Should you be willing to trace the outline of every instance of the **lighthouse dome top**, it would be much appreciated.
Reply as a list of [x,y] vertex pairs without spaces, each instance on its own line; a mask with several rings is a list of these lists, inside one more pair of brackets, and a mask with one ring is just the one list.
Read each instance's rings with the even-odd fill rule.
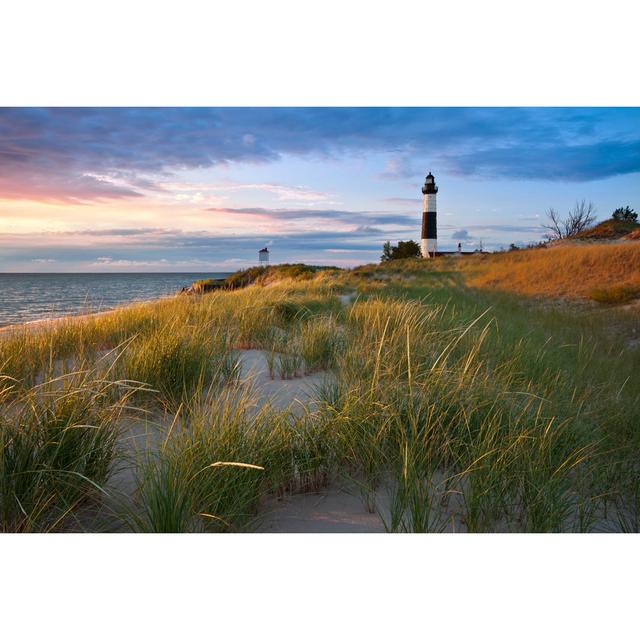
[[438,189],[435,185],[435,179],[431,172],[429,172],[425,179],[425,183],[422,189],[422,193],[424,194],[433,193],[431,194],[437,193]]

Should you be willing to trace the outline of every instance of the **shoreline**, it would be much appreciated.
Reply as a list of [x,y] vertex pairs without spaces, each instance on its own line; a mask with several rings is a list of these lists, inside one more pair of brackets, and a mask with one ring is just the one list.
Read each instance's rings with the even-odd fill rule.
[[180,295],[179,292],[173,294],[141,300],[134,300],[106,309],[98,311],[84,312],[77,313],[73,312],[59,316],[42,318],[20,322],[12,323],[5,325],[0,325],[0,336],[6,333],[16,332],[22,330],[36,330],[45,328],[67,320],[84,320],[114,313],[132,306],[153,303]]
[[[136,296],[126,300],[113,300],[106,304],[96,298],[94,308],[84,300],[77,300],[75,306],[65,295],[64,290],[56,291],[56,295],[50,302],[45,300],[47,309],[40,317],[27,318],[23,316],[29,314],[32,309],[42,309],[42,300],[38,298],[24,300],[24,304],[16,309],[16,315],[0,320],[0,335],[25,330],[38,330],[66,320],[94,317],[139,304],[152,303],[178,295],[186,286],[191,286],[195,280],[190,278],[214,277],[212,278],[228,277],[231,273],[203,271],[204,272],[125,272],[49,273],[34,272],[16,273],[0,273],[0,277],[5,276],[88,276],[136,276],[141,275],[164,276],[188,276],[187,285],[183,281],[171,282],[165,287],[159,287],[156,292],[150,291],[151,297],[146,297],[144,292],[136,290],[131,292]],[[69,309],[56,309],[55,306],[64,306],[60,303],[69,301]],[[22,318],[15,318],[22,313]]]

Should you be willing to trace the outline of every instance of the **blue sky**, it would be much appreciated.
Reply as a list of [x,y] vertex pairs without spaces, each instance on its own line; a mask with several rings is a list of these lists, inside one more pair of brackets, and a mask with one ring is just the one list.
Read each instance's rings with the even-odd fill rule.
[[542,239],[545,211],[551,206],[564,213],[579,198],[593,201],[602,220],[618,206],[640,207],[640,108],[131,108],[37,109],[0,109],[0,271],[161,271],[232,270],[256,263],[258,249],[268,244],[274,262],[304,262],[346,266],[378,260],[384,240],[419,239],[422,201],[421,188],[426,172],[433,171],[439,186],[438,203],[439,247],[450,250],[459,242],[472,249],[481,241],[488,249]]

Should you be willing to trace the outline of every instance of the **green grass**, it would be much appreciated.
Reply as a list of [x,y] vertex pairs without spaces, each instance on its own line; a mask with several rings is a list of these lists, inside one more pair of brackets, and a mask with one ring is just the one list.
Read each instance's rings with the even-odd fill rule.
[[[352,272],[305,272],[278,282],[226,292],[162,300],[82,320],[73,318],[37,331],[18,331],[0,337],[1,529],[8,531],[58,531],[81,518],[85,505],[99,502],[113,469],[127,460],[118,436],[124,406],[129,417],[164,415],[171,426],[159,447],[140,451],[134,461],[137,490],[119,516],[129,530],[153,532],[253,531],[270,500],[287,493],[317,491],[334,482],[345,482],[359,490],[365,509],[378,514],[388,532],[434,532],[451,529],[475,532],[639,531],[640,523],[640,407],[639,352],[628,341],[639,330],[637,317],[620,309],[541,305],[513,294],[468,288],[452,265],[406,261],[389,266],[360,268]],[[301,411],[275,410],[239,381],[239,349],[264,349],[271,377],[287,378],[320,370],[332,372],[318,391],[318,402]],[[358,293],[354,303],[343,308],[336,294],[346,290]]]
[[281,379],[285,380],[294,378],[301,375],[302,367],[302,357],[292,348],[287,347],[287,350],[277,355],[276,369]]
[[306,370],[309,372],[331,368],[342,346],[342,330],[336,321],[334,316],[317,316],[301,323],[299,331],[300,355],[304,361]]
[[99,502],[106,493],[104,486],[113,470],[118,432],[118,423],[127,400],[135,390],[128,386],[94,378],[88,373],[80,373],[53,380],[33,389],[16,401],[5,406],[0,418],[0,531],[33,532],[62,530],[76,519],[81,508],[91,502]]
[[119,363],[123,378],[144,383],[163,405],[169,410],[173,410],[193,396],[197,389],[216,380],[224,382],[237,376],[237,364],[229,350],[229,338],[223,333],[217,333],[212,330],[206,331],[199,330],[195,327],[179,327],[169,324],[154,331],[145,336],[135,336],[124,349],[124,353]]
[[306,417],[296,418],[285,412],[274,412],[267,404],[256,410],[255,400],[249,390],[231,389],[212,402],[210,397],[186,407],[158,454],[143,459],[139,474],[140,484],[137,504],[128,517],[129,526],[135,531],[152,532],[172,532],[239,531],[253,528],[259,520],[258,508],[266,495],[303,490],[318,486],[318,477],[325,477],[314,462],[317,445],[317,434],[306,429]]

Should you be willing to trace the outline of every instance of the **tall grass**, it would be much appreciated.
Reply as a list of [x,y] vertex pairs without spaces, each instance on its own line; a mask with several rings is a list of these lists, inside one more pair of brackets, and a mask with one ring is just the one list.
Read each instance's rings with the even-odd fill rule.
[[299,331],[300,355],[304,361],[307,372],[331,368],[343,345],[342,329],[338,324],[334,316],[317,316],[301,323]]
[[[286,281],[234,291],[164,300],[85,319],[73,319],[34,331],[19,331],[0,337],[1,527],[8,531],[59,530],[84,517],[84,505],[100,499],[121,453],[117,445],[123,407],[143,404],[149,415],[162,408],[171,424],[161,444],[142,451],[136,462],[136,489],[124,518],[130,530],[153,532],[245,531],[255,529],[269,500],[288,493],[317,491],[336,481],[357,488],[367,511],[378,512],[388,532],[638,530],[640,519],[640,459],[638,354],[610,331],[608,316],[567,308],[546,308],[533,315],[530,304],[511,294],[467,288],[463,282],[490,262],[480,257],[467,267],[450,259],[427,265],[418,261],[320,276],[306,281]],[[303,411],[276,410],[240,377],[240,349],[265,349],[271,376],[285,378],[318,370],[329,371],[316,400]],[[335,293],[347,287],[358,291],[358,299],[344,309]],[[634,327],[631,317],[619,326]]]
[[[329,415],[350,475],[360,481],[367,505],[376,500],[380,483],[386,483],[391,500],[386,526],[392,531],[435,531],[454,517],[469,531],[537,531],[590,530],[594,525],[604,486],[596,486],[594,464],[605,455],[601,436],[591,422],[581,423],[579,414],[557,417],[543,396],[538,396],[518,369],[520,362],[503,360],[498,370],[484,362],[484,346],[495,326],[486,316],[466,325],[442,327],[442,322],[452,318],[439,310],[413,302],[386,302],[374,300],[356,305],[351,314],[350,346],[337,370],[342,373],[343,387],[350,389],[338,402],[333,401]],[[430,337],[426,345],[420,340],[426,333]],[[584,405],[575,408],[587,416]],[[429,332],[426,324],[438,326]]]
[[315,488],[326,475],[323,464],[318,462],[313,452],[317,449],[317,434],[306,429],[306,419],[283,412],[275,413],[267,403],[258,409],[255,396],[250,389],[231,388],[213,402],[206,398],[187,407],[158,453],[143,460],[139,476],[140,481],[138,504],[128,520],[135,531],[162,532],[236,531],[254,527],[258,520],[258,507],[268,493],[278,494]]
[[470,271],[469,283],[474,286],[494,288],[528,294],[589,298],[593,290],[621,287],[628,291],[637,291],[640,286],[640,244],[636,242],[621,243],[596,243],[564,245],[554,247],[524,250],[486,256],[479,260],[465,261],[461,267]]
[[147,335],[134,338],[125,348],[125,352],[119,363],[123,377],[146,384],[152,392],[157,392],[159,400],[166,408],[175,410],[178,406],[191,398],[197,389],[216,380],[223,382],[236,378],[239,364],[230,351],[230,339],[224,332],[210,329],[204,331],[191,327],[186,327],[173,323],[162,327]]
[[31,390],[17,401],[8,404],[0,416],[0,527],[2,531],[25,532],[54,531],[63,529],[72,521],[77,520],[81,508],[89,502],[99,501],[106,492],[104,487],[113,469],[121,413],[129,397],[136,390],[127,385],[92,377],[88,371],[52,380]]

